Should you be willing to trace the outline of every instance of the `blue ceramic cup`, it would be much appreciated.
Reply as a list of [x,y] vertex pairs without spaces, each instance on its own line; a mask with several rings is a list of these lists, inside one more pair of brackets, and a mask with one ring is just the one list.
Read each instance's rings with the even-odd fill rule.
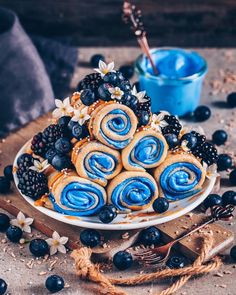
[[139,78],[140,86],[141,90],[146,90],[147,94],[151,97],[151,106],[152,112],[157,112],[161,110],[165,110],[175,115],[184,116],[194,111],[199,104],[203,80],[207,71],[207,64],[204,58],[196,52],[177,48],[160,48],[156,49],[152,49],[151,54],[159,72],[158,76],[154,75],[153,70],[149,61],[146,56],[142,55],[138,57],[135,63],[135,68]]

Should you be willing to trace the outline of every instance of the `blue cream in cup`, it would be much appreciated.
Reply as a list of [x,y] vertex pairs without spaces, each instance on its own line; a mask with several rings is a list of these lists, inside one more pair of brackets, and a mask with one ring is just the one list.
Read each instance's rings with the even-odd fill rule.
[[151,106],[152,112],[157,112],[163,110],[170,112],[172,114],[180,116],[184,116],[194,111],[199,104],[203,80],[207,71],[207,65],[205,59],[196,52],[177,48],[160,48],[158,49],[152,49],[151,54],[159,72],[159,75],[154,75],[153,70],[149,61],[146,56],[142,55],[138,57],[135,64],[135,68],[139,78],[140,86],[141,90],[146,90],[147,94],[151,97]]

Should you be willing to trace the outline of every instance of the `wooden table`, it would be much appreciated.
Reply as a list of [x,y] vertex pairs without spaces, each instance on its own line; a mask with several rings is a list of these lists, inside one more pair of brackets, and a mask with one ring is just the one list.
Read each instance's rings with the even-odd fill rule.
[[[51,274],[57,274],[62,275],[69,286],[62,294],[81,294],[86,295],[93,294],[89,289],[90,284],[79,280],[74,273],[73,262],[68,255],[61,255],[54,256],[44,263],[41,258],[33,261],[33,266],[31,267],[31,257],[27,245],[21,246],[6,242],[4,238],[4,234],[0,233],[0,277],[4,278],[9,284],[9,293],[13,295],[32,295],[47,294],[43,286],[47,276]],[[202,103],[207,104],[211,107],[213,115],[210,120],[201,124],[208,138],[210,138],[213,131],[217,129],[224,129],[229,132],[229,140],[226,146],[219,148],[220,152],[232,153],[235,158],[236,154],[236,138],[235,134],[236,120],[236,110],[227,109],[224,102],[226,95],[236,89],[236,79],[234,75],[236,67],[236,49],[227,50],[221,49],[202,49],[198,51],[208,60],[209,70],[202,94]],[[218,275],[212,274],[197,278],[188,282],[186,286],[176,294],[200,294],[217,295],[235,294],[235,286],[236,266],[229,259]],[[34,134],[48,125],[48,116],[46,115],[29,124],[18,131],[8,136],[0,145],[1,155],[0,153],[1,172],[5,165],[12,163],[16,153],[23,144]],[[74,76],[72,87],[87,73],[91,72],[91,68],[87,67],[86,63],[94,53],[103,53],[110,60],[115,60],[117,67],[124,63],[131,62],[140,53],[138,48],[120,48],[80,48],[79,58],[81,62]],[[156,294],[166,286],[168,282],[155,284],[151,283],[143,286],[125,288],[128,294]],[[227,172],[222,173],[221,187],[221,192],[231,189],[236,189],[229,186]],[[236,227],[235,220],[226,225],[230,229],[236,232]],[[112,270],[113,276],[125,276],[125,272],[119,272]],[[57,260],[53,270],[50,270],[50,263]],[[34,237],[42,236],[39,232],[33,231]],[[15,192],[15,187],[9,195],[3,197],[10,199],[10,195]],[[140,269],[132,269],[132,273],[139,273]],[[225,72],[229,72],[226,77]]]

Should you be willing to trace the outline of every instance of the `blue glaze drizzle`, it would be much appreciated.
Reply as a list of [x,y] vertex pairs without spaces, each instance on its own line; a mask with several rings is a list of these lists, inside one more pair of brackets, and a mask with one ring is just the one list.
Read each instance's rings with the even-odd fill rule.
[[196,194],[199,190],[195,188],[198,184],[200,180],[202,175],[202,171],[196,166],[190,163],[182,162],[178,162],[180,163],[175,163],[169,166],[164,170],[160,176],[159,182],[165,196],[168,200],[174,201],[188,197]]
[[141,167],[142,167],[142,164],[147,165],[151,165],[159,161],[162,156],[164,150],[164,146],[163,142],[159,139],[153,136],[145,136],[136,143],[129,155],[128,161],[132,166]]
[[61,193],[60,198],[60,203],[69,209],[62,208],[56,201],[55,197],[51,193],[49,197],[54,207],[54,210],[61,213],[66,215],[79,216],[89,216],[94,214],[98,212],[103,205],[105,204],[104,197],[101,191],[96,187],[91,184],[75,182],[72,182],[65,186]]
[[154,196],[156,188],[155,189],[155,185],[149,178],[141,177],[133,177],[126,179],[122,182],[116,186],[112,193],[111,198],[113,204],[120,210],[124,210],[130,207],[131,206],[143,206],[149,203],[150,203]]
[[[112,115],[116,115],[116,117],[114,117],[109,120],[104,124],[104,120],[106,120],[106,117],[102,120],[100,132],[104,139],[111,145],[118,149],[122,149],[128,145],[131,139],[122,140],[122,136],[126,136],[130,131],[131,127],[131,122],[130,118],[125,111],[124,111],[120,109],[115,109],[113,110],[107,114],[107,116]],[[114,137],[117,136],[121,138],[116,140],[111,138],[110,138],[104,133],[104,129],[108,130],[112,133]]]

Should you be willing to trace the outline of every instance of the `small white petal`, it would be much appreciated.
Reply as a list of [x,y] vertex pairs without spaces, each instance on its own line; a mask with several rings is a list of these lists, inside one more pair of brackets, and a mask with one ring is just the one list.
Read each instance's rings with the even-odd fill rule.
[[207,171],[208,167],[207,163],[205,162],[203,162],[203,166],[202,164],[204,170]]
[[26,218],[24,223],[26,224],[24,225],[31,225],[33,223],[34,219],[32,218]]
[[112,62],[107,65],[107,69],[110,73],[114,68],[114,62]]
[[63,102],[61,100],[57,99],[55,99],[55,104],[57,108],[62,108],[63,106]]
[[107,64],[101,59],[100,58],[99,63],[98,65],[100,70],[102,71],[106,69],[107,68]]
[[11,225],[18,226],[19,228],[19,223],[17,219],[14,219],[10,221]]
[[55,240],[59,240],[60,238],[60,234],[59,236],[58,232],[54,231],[52,235],[52,238]]
[[159,123],[160,127],[164,128],[164,127],[168,126],[168,124],[165,120],[161,120],[163,121],[160,121],[160,125]]
[[62,111],[58,108],[56,109],[52,112],[52,116],[55,118],[59,118],[64,115]]
[[134,85],[131,91],[132,94],[136,96],[137,92],[136,86]]
[[50,246],[52,246],[54,241],[52,238],[47,238],[49,239],[46,239],[47,244]]
[[31,227],[28,225],[24,225],[22,228],[23,231],[27,233],[31,233]]
[[63,105],[66,106],[70,106],[70,98],[68,97],[63,100]]
[[66,247],[63,245],[58,245],[57,250],[61,253],[66,254],[67,250],[66,252]]
[[82,126],[84,123],[85,122],[83,118],[80,118],[78,121],[78,123]]
[[59,240],[59,243],[63,245],[67,243],[68,241],[68,237],[63,237],[65,236],[61,237]]
[[50,254],[51,256],[57,253],[58,250],[57,247],[52,245],[50,248]]
[[26,219],[24,214],[20,211],[17,216],[17,220],[21,222],[24,222],[25,220]]

